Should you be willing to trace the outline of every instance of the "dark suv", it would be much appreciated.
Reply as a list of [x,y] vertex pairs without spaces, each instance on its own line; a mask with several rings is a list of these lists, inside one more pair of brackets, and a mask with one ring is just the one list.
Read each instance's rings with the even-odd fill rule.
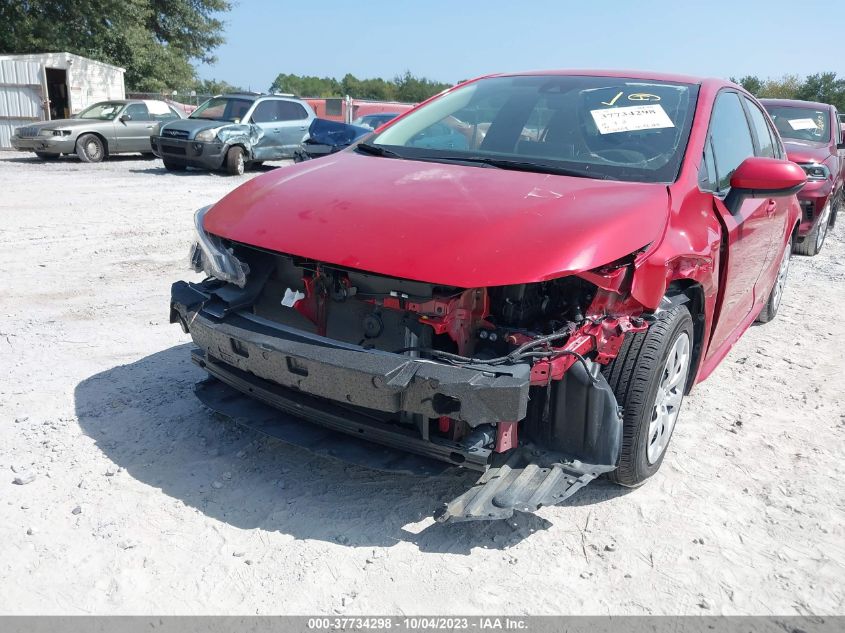
[[257,165],[264,161],[291,158],[307,136],[310,123],[315,117],[314,111],[306,102],[293,98],[268,95],[244,94],[229,94],[210,98],[186,119],[162,127],[158,135],[151,138],[151,146],[154,153],[163,160],[165,168],[172,171],[184,170],[188,166],[213,170],[222,169],[233,175],[241,175],[249,164]]
[[839,152],[844,148],[840,123],[840,116],[834,106],[822,103],[780,99],[761,99],[762,103],[772,118],[783,140],[789,159],[801,166],[807,174],[807,183],[798,195],[802,208],[802,217],[795,246],[795,253],[812,256],[820,252],[829,228],[833,227],[839,209],[844,201],[845,161]]

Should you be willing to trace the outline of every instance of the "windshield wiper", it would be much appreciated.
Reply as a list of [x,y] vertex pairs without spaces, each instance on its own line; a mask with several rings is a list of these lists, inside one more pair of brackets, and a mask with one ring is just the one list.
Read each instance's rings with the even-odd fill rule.
[[520,161],[509,159],[471,156],[469,157],[432,158],[431,160],[445,160],[457,162],[464,162],[480,164],[503,169],[551,174],[556,175],[602,179],[608,179],[607,175],[581,170],[573,169],[540,163],[535,163],[527,161]]
[[356,149],[365,153],[377,156],[402,159],[404,157],[393,151],[380,146],[374,145],[367,143],[359,143],[356,147]]

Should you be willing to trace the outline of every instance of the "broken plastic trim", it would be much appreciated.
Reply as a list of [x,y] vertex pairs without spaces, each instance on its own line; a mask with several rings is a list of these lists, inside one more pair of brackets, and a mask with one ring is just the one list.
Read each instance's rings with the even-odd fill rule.
[[243,289],[246,284],[246,277],[249,271],[248,266],[236,258],[230,249],[227,249],[219,238],[206,232],[204,228],[204,217],[214,205],[209,205],[198,210],[195,214],[194,219],[197,241],[192,248],[190,259],[192,269],[197,272],[202,272],[221,281],[232,283]]

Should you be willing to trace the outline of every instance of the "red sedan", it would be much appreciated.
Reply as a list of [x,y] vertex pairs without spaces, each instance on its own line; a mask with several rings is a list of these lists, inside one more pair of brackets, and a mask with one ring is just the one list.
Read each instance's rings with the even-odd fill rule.
[[[738,86],[719,80],[637,73],[555,71],[491,76],[464,83],[424,103],[342,153],[258,176],[196,215],[197,242],[192,253],[193,268],[208,275],[201,283],[178,282],[172,287],[171,316],[195,341],[194,361],[229,389],[241,391],[298,417],[361,439],[483,473],[477,484],[438,510],[439,521],[502,518],[559,502],[602,473],[625,487],[641,485],[661,467],[685,394],[712,371],[753,321],[769,322],[777,313],[801,216],[796,194],[806,182],[804,169],[788,161],[780,138],[760,103]],[[274,421],[275,435],[301,445],[307,423]],[[462,134],[449,133],[444,121],[461,121]],[[372,466],[390,467],[374,456]]]
[[842,184],[845,177],[845,162],[839,152],[845,148],[845,139],[841,130],[838,112],[833,105],[805,101],[776,99],[762,99],[762,103],[772,118],[784,142],[789,159],[800,165],[806,171],[808,182],[799,194],[803,215],[799,228],[795,249],[800,254],[812,256],[820,252],[829,228],[834,226],[838,211],[845,201],[845,189]]

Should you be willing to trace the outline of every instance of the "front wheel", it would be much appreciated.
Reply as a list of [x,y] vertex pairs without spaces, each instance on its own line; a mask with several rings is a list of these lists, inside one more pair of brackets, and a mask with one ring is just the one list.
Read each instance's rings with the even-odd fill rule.
[[185,171],[186,165],[183,163],[172,162],[167,160],[163,160],[164,167],[168,171]]
[[677,306],[669,310],[658,313],[657,319],[646,332],[627,336],[618,356],[602,370],[623,410],[623,433],[621,451],[617,469],[608,474],[608,479],[627,487],[639,486],[656,473],[662,463],[678,417],[691,369],[693,342],[693,321],[686,306]]
[[78,139],[76,146],[76,151],[77,155],[83,162],[92,163],[101,162],[105,156],[105,147],[103,141],[97,136],[93,134],[86,134]]
[[231,175],[243,175],[245,169],[245,165],[243,148],[234,145],[228,152],[226,158],[226,170]]
[[783,292],[788,274],[789,266],[793,248],[791,240],[786,246],[780,260],[777,276],[766,304],[756,319],[758,323],[767,323],[776,317],[782,298]]

